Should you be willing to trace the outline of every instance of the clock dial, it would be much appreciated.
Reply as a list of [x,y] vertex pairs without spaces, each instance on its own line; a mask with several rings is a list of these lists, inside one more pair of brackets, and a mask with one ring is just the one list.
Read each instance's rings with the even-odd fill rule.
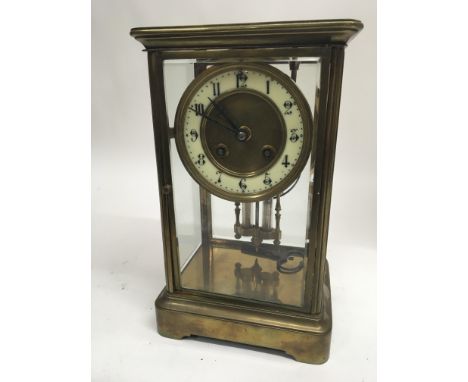
[[229,200],[246,201],[261,200],[278,194],[291,184],[307,162],[311,146],[311,115],[307,102],[292,80],[279,70],[264,64],[233,64],[215,66],[205,71],[193,81],[184,94],[179,104],[176,116],[176,140],[178,151],[185,166],[194,179],[213,194]]

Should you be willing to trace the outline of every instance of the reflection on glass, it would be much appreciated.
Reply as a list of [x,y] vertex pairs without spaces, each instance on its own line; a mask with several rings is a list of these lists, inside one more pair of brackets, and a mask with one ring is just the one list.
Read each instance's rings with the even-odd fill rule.
[[263,271],[263,268],[259,264],[258,258],[256,258],[254,264],[250,267],[244,267],[239,262],[235,264],[234,274],[236,278],[236,293],[238,296],[254,298],[254,299],[274,302],[281,303],[278,297],[279,275],[278,271],[269,272]]

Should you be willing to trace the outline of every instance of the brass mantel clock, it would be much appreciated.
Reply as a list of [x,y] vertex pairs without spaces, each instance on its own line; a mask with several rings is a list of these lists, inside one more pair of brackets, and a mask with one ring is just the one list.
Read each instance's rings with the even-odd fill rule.
[[362,29],[362,23],[354,20],[310,21],[175,27],[133,28],[130,34],[144,45],[148,56],[167,286],[156,300],[157,323],[160,334],[174,339],[197,335],[282,350],[302,362],[323,363],[328,359],[331,335],[331,302],[326,249],[344,53],[347,42]]

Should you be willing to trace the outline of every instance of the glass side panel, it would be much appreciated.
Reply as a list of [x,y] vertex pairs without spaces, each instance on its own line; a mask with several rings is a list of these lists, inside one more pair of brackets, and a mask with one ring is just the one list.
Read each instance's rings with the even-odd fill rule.
[[[172,173],[175,216],[178,241],[179,259],[181,266],[184,266],[201,245],[200,197],[198,184],[190,176],[185,169],[179,157],[174,140],[171,139],[170,146],[171,168]],[[168,113],[169,124],[173,127],[173,121],[178,101],[186,86],[193,78],[193,65],[194,61],[186,61],[186,65],[165,65],[164,72],[166,99],[166,105]]]
[[174,196],[174,204],[179,255],[179,260],[182,267],[186,265],[191,256],[197,251],[201,244],[200,196],[200,192],[198,184],[193,180],[185,170],[178,156],[174,142],[171,142],[171,161]]
[[[297,307],[303,307],[307,264],[309,260],[307,232],[313,193],[314,158],[305,156],[306,164],[287,187],[256,202],[229,201],[210,193],[200,180],[195,181],[187,169],[188,165],[176,148],[175,139],[171,139],[171,161],[181,277],[182,288]],[[174,127],[176,110],[185,90],[195,78],[195,73],[200,73],[214,65],[220,66],[235,62],[224,59],[222,63],[215,61],[171,60],[164,63],[167,112],[170,125]],[[295,85],[304,96],[313,115],[320,76],[320,58],[296,58],[293,65],[289,60],[270,60],[268,64],[288,75],[296,78]],[[194,123],[203,124],[203,118],[213,120],[223,130],[231,121],[225,116],[232,112],[235,119],[242,120],[250,112],[247,107],[234,109],[227,101],[223,106],[228,109],[216,115],[206,113],[210,105],[189,105],[193,110]],[[208,142],[211,138],[202,136],[207,131],[195,125],[192,136],[184,129],[185,141],[203,139]],[[206,87],[214,99],[213,106],[217,99],[223,100],[223,89],[219,90],[211,83]],[[283,140],[294,142],[301,138],[293,135],[286,122]],[[283,160],[285,168],[290,165],[289,157],[284,158],[284,150],[282,156],[274,159],[276,164]],[[279,113],[287,114],[289,107],[276,103]],[[220,164],[216,174],[221,174],[219,181],[228,178]],[[203,168],[205,156],[195,158],[198,167]],[[232,184],[241,188],[237,195],[241,195],[243,180]],[[237,79],[237,87],[241,87],[244,79],[240,75]],[[269,97],[269,79],[266,83],[265,96]],[[251,128],[252,139],[256,139],[255,128]],[[209,143],[203,142],[206,151]],[[228,149],[224,143],[218,145]],[[186,127],[175,126],[179,130]],[[235,90],[228,94],[237,94]],[[237,200],[235,195],[230,199]],[[204,176],[194,174],[198,178]],[[215,127],[214,134],[218,134]]]

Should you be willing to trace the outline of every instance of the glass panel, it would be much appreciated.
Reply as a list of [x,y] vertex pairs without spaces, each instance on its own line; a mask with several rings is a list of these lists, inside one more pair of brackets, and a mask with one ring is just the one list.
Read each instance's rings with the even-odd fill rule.
[[174,193],[174,203],[179,255],[179,260],[182,267],[184,267],[188,261],[201,245],[201,230],[200,207],[200,193],[198,184],[193,180],[185,170],[179,158],[174,142],[171,140],[171,160],[172,174]]
[[[277,194],[268,195],[257,202],[241,201],[243,182],[252,182],[256,175],[248,176],[232,183],[236,191],[225,191],[236,201],[236,195],[240,196],[238,202],[226,200],[209,192],[210,186],[204,186],[209,175],[194,174],[198,178],[207,178],[195,182],[187,169],[188,165],[176,148],[175,141],[171,139],[171,160],[177,231],[181,269],[181,283],[183,288],[299,307],[304,306],[304,294],[308,254],[308,219],[312,203],[313,169],[314,158],[303,156],[305,165],[301,171],[296,173],[288,186],[279,190]],[[213,61],[171,60],[165,62],[165,72],[166,100],[170,125],[174,124],[177,106],[185,90],[193,80],[196,74],[220,62]],[[313,115],[320,74],[320,58],[298,58],[293,60],[270,60],[268,64],[288,75],[296,78],[296,85],[304,96]],[[294,167],[293,151],[295,146],[287,141],[295,142],[302,139],[301,130],[290,129],[287,113],[296,103],[293,98],[292,106],[276,102],[276,107],[284,120],[284,149],[272,147],[273,155],[280,150],[282,157],[274,159],[275,164],[260,172],[267,183],[269,171],[273,174],[275,166]],[[233,113],[237,119],[241,119],[250,112],[248,107],[237,109],[234,102],[222,104],[227,110],[220,110],[218,115],[206,113],[209,107],[219,107],[211,100],[212,105],[188,105],[193,111],[193,118],[201,117],[195,121],[201,121],[205,118],[214,123],[214,134],[218,134],[217,128],[228,134],[229,112]],[[201,140],[198,150],[209,150],[209,137],[202,138],[202,129],[197,127],[190,138],[190,129],[184,130],[187,142]],[[228,171],[223,168],[220,160],[212,183],[228,179]],[[214,92],[212,98],[222,100],[224,88],[218,89],[211,81],[206,87],[206,92]],[[191,159],[198,167],[203,169],[209,155],[204,151],[204,156],[196,156]],[[267,97],[274,98],[274,92],[270,97],[270,87],[274,84],[266,77],[264,93]],[[241,72],[239,77],[232,79],[240,90],[245,80]],[[222,143],[224,153],[216,151],[214,155],[224,156],[229,149]],[[249,85],[253,84],[254,74],[246,72],[251,77]],[[262,107],[270,101],[260,101],[258,108]],[[256,140],[255,132],[247,132]],[[235,61],[223,60],[224,65]],[[268,114],[259,119],[268,120]],[[235,135],[240,142],[242,137]]]
[[[174,140],[170,141],[170,151],[174,201],[176,227],[178,239],[179,261],[182,267],[184,267],[193,254],[197,251],[201,244],[200,196],[198,184],[193,179],[186,171],[179,157]],[[166,94],[166,105],[168,112],[169,124],[173,127],[174,117],[178,101],[186,86],[193,78],[193,65],[194,61],[187,61],[182,65],[165,65],[164,71]]]

